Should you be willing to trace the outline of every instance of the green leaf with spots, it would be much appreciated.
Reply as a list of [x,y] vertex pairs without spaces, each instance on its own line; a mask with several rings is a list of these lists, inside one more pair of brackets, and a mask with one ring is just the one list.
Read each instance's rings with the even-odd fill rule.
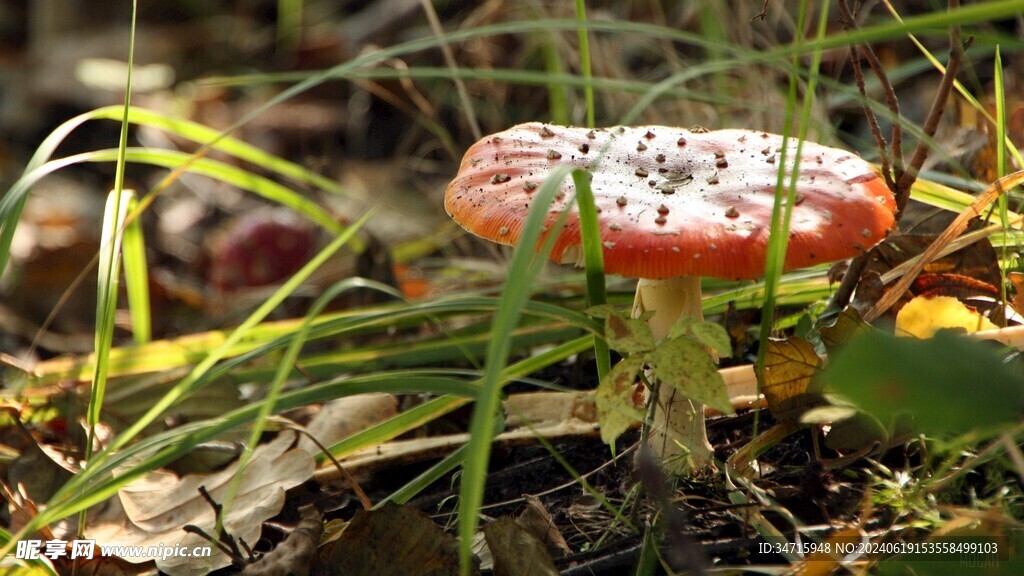
[[611,446],[618,437],[632,425],[643,418],[643,411],[633,406],[633,385],[644,362],[642,358],[632,357],[621,360],[599,384],[595,394],[595,402],[597,407],[602,441]]
[[615,306],[611,304],[601,304],[599,305],[591,306],[584,310],[584,314],[596,318],[606,318],[611,315],[621,315],[620,310]]
[[654,346],[654,340],[651,330],[646,321],[646,317],[636,318],[629,318],[617,313],[612,313],[605,320],[605,333],[610,347],[620,353],[628,355],[650,351]]
[[684,336],[689,336],[695,339],[708,348],[716,352],[719,357],[725,357],[731,355],[732,345],[728,333],[720,324],[714,322],[700,321],[690,315],[679,319],[669,332],[669,338],[672,339]]
[[715,363],[703,345],[695,339],[685,338],[679,338],[662,341],[649,357],[654,366],[654,372],[662,383],[674,387],[687,397],[707,405],[724,413],[733,413],[733,409],[722,377],[719,373]]

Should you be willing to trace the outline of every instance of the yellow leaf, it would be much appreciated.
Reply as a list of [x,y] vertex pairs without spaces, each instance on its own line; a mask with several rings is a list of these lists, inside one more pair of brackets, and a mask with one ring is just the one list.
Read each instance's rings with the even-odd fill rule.
[[998,327],[976,311],[968,307],[955,298],[946,296],[929,297],[918,296],[903,306],[897,315],[895,333],[899,336],[911,336],[919,338],[931,338],[938,329],[962,328],[969,333],[985,330],[997,329]]
[[819,391],[811,388],[811,379],[821,362],[811,343],[798,337],[794,337],[786,340],[772,340],[768,342],[762,386],[762,390],[772,414],[782,422],[794,422],[799,420],[799,416],[807,410],[821,404]]

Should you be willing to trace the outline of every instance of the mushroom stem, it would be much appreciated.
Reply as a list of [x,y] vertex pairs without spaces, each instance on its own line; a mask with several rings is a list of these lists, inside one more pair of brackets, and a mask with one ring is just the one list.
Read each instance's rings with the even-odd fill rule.
[[[712,466],[713,461],[713,451],[706,434],[703,404],[688,398],[672,386],[660,386],[648,441],[648,445],[661,460],[667,472],[682,474]],[[694,275],[659,280],[639,279],[633,309],[633,316],[637,317],[647,310],[655,312],[648,322],[656,342],[667,336],[672,326],[682,317],[687,316],[703,320],[700,279]]]

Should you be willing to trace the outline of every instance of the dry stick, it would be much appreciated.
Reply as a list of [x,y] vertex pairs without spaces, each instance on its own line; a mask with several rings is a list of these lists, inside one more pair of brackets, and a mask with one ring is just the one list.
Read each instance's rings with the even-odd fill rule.
[[[910,198],[910,191],[928,154],[927,142],[933,138],[954,84],[962,61],[963,51],[959,26],[953,25],[950,31],[950,57],[944,74],[923,129],[924,135],[919,141],[909,164],[897,178],[894,191],[897,211],[895,217],[897,225]],[[831,308],[840,309],[847,305],[859,281],[867,260],[867,253],[853,259],[846,274],[831,301]],[[850,25],[855,25],[850,14],[846,0],[839,0],[839,5]],[[898,123],[898,116],[893,123],[893,149],[895,154]],[[879,79],[883,86],[888,85],[887,91],[892,89],[885,75],[880,75]],[[949,0],[949,9],[953,10],[959,7],[959,0]],[[865,113],[874,116],[865,104]],[[876,70],[877,75],[881,69]]]
[[[898,99],[881,63],[870,44],[851,46],[851,59],[862,97],[867,98],[859,59],[856,55],[858,53],[866,60],[878,79],[892,116],[891,147],[888,154],[874,114],[865,103],[864,109],[873,133],[877,130],[876,142],[880,141],[879,152],[887,184],[896,192],[894,180],[899,180],[903,173],[902,130],[900,124],[900,109]],[[848,30],[856,30],[858,26],[855,17],[849,8],[846,0],[839,0],[838,5],[842,13],[844,28]],[[889,156],[892,160],[892,173],[889,172]]]
[[850,262],[836,290],[833,294],[828,306],[829,310],[839,312],[848,305],[866,267],[870,252],[865,252],[853,258]]
[[[950,31],[950,57],[943,77],[923,128],[924,135],[919,141],[906,171],[897,182],[898,190],[907,190],[907,199],[909,199],[909,191],[917,177],[919,171],[928,155],[928,141],[932,140],[936,132],[947,101],[955,83],[956,77],[962,62],[963,48],[959,26],[953,25]],[[953,10],[959,7],[959,0],[950,0],[948,9]],[[901,213],[903,208],[899,203],[899,198],[897,198],[897,208]]]
[[339,460],[314,436],[305,428],[292,423],[291,427],[313,442],[332,463],[336,469],[340,472],[353,491],[357,496],[364,510],[369,512],[373,507],[373,503],[354,478]]
[[[870,44],[866,43],[857,47],[879,80],[889,109],[892,116],[892,126],[891,130],[892,138],[890,150],[893,164],[894,176],[898,181],[904,172],[904,162],[902,150],[902,130],[900,122],[900,110],[898,98],[892,85],[888,78],[884,68]],[[846,0],[841,0],[839,4],[844,16],[849,18],[853,26],[856,27],[856,23],[846,4]]]
[[896,190],[895,176],[890,166],[887,144],[875,115],[866,104],[868,99],[863,75],[856,47],[850,46],[850,57],[858,89],[865,103],[864,108],[866,117],[871,133],[875,140],[878,148],[882,174],[890,190]]
[[[900,177],[892,172],[889,159],[890,155],[875,114],[867,104],[868,98],[858,51],[856,46],[850,46],[850,58],[859,92],[864,100],[862,107],[872,135],[875,139],[879,155],[882,174],[888,187],[895,194],[897,193],[896,180]],[[844,308],[849,302],[867,264],[868,253],[864,253],[852,259],[838,287],[831,300],[831,308],[837,310]],[[894,111],[895,117],[893,124],[893,155],[898,149],[895,142],[900,138],[898,118],[899,112],[893,89],[885,73],[879,74],[881,68],[872,66],[886,94],[894,93],[890,103],[890,109]],[[857,29],[857,23],[845,0],[839,0],[838,4],[841,11],[844,29],[848,31]],[[898,222],[900,214],[896,213],[896,221]],[[900,161],[902,164],[902,152],[900,151]]]
[[[468,92],[462,79],[455,75],[453,79],[468,122],[475,140],[481,140],[482,132],[476,117]],[[440,37],[445,34],[431,0],[420,0],[431,27],[435,34]],[[450,46],[446,43],[441,43],[440,47],[448,67],[453,71],[457,71],[457,65]]]
[[880,61],[870,45],[864,45],[858,47],[874,72],[881,82],[888,106],[892,115],[891,126],[892,141],[890,147],[893,165],[894,176],[897,180],[901,178],[904,172],[904,162],[902,150],[902,129],[900,123],[900,110],[898,100],[894,90],[889,81]]
[[759,19],[763,22],[765,19],[768,6],[771,0],[764,0],[763,5],[759,13],[752,17],[751,17],[750,21],[752,22],[757,19]]

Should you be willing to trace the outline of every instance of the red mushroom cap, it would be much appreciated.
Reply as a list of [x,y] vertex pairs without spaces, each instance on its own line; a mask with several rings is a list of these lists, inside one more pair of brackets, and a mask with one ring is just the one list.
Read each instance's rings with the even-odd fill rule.
[[[595,130],[528,123],[482,139],[466,151],[459,173],[446,189],[445,210],[470,233],[511,246],[518,241],[537,188],[557,165],[591,168],[607,272],[625,276],[655,279],[682,276],[711,276],[730,279],[751,278],[763,274],[782,136],[746,130],[704,131],[655,126]],[[894,226],[895,199],[875,168],[854,154],[808,142],[803,144],[786,261],[786,270],[849,258],[877,244]],[[554,245],[552,260],[563,262],[576,259],[581,239],[574,205],[568,221]],[[549,225],[572,200],[572,181],[567,178],[551,209]],[[796,140],[791,140],[788,159],[795,155]]]

